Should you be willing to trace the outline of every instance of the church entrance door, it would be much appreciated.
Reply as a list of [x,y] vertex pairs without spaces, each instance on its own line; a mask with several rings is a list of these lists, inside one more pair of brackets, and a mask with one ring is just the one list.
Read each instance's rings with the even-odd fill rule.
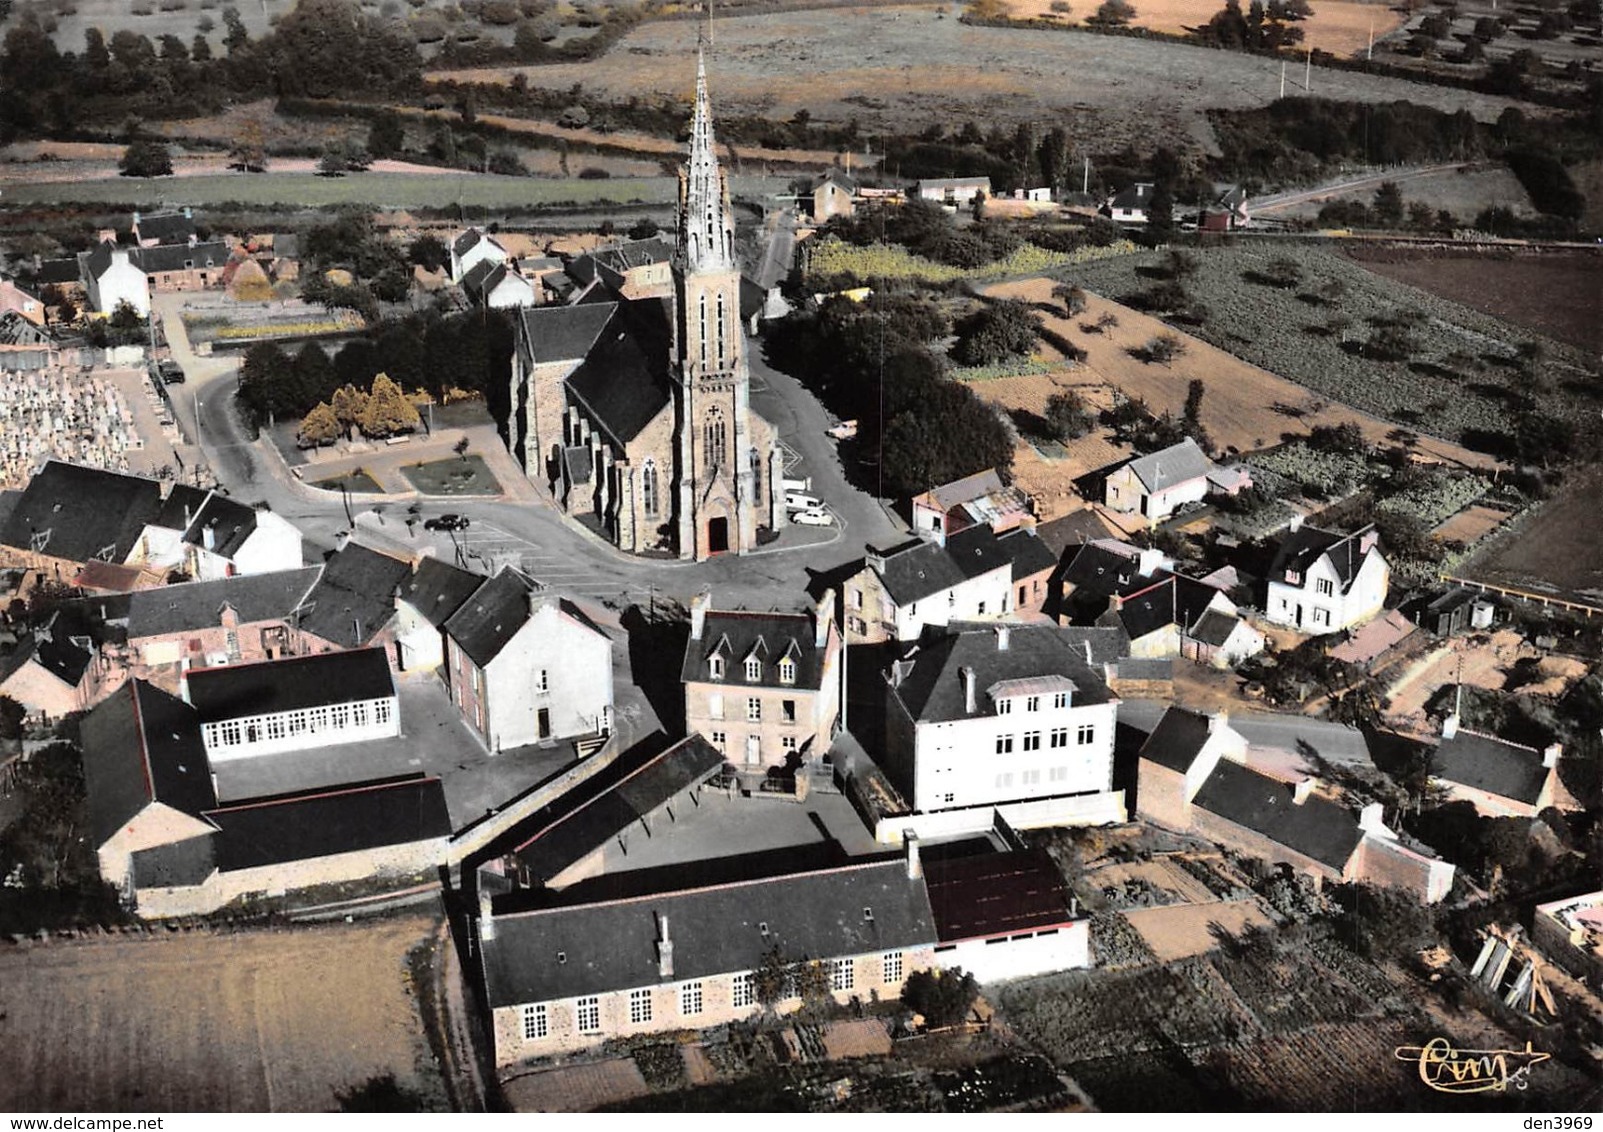
[[709,518],[707,526],[707,545],[709,554],[723,553],[729,551],[729,523],[727,518],[722,516]]

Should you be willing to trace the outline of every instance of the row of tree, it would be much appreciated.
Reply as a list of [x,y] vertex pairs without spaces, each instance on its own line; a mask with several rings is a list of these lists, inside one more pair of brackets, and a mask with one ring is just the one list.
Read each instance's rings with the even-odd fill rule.
[[377,439],[413,432],[421,426],[421,418],[416,407],[387,374],[381,373],[374,376],[370,389],[362,390],[351,384],[341,387],[328,402],[318,402],[302,419],[297,435],[300,446],[309,448],[332,444],[355,427],[366,437]]

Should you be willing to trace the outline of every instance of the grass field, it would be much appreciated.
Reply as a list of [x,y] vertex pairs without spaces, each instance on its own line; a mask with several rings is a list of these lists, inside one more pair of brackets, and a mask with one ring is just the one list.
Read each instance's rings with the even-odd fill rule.
[[0,952],[0,985],[6,986],[3,1025],[9,1039],[0,1044],[0,1111],[323,1111],[338,1108],[337,1095],[385,1072],[442,1108],[444,1094],[429,1052],[406,962],[408,952],[433,936],[432,919],[412,917],[354,926],[212,935],[200,933],[7,948]]
[[324,480],[312,481],[310,486],[325,490],[338,491],[343,488],[353,494],[372,493],[379,493],[383,491],[382,486],[361,468],[350,473]]
[[469,455],[464,458],[453,458],[420,465],[404,465],[398,470],[423,495],[499,495],[503,489],[480,456]]
[[[1297,24],[1305,31],[1305,44],[1336,55],[1354,55],[1366,48],[1371,34],[1378,39],[1405,23],[1403,14],[1382,4],[1370,4],[1340,0],[1322,0],[1314,8],[1312,17]],[[1182,34],[1189,28],[1204,24],[1224,6],[1214,0],[1142,0],[1136,7],[1136,16],[1131,22],[1133,26],[1173,34]],[[1077,0],[1068,16],[1052,12],[1051,0],[1005,0],[1015,18],[1055,18],[1067,24],[1079,24],[1096,10],[1097,3],[1092,0]]]
[[1603,609],[1603,527],[1597,523],[1598,500],[1603,491],[1603,467],[1595,466],[1574,472],[1562,489],[1527,521],[1496,537],[1487,548],[1457,572],[1468,578],[1570,600]]
[[[1503,207],[1520,217],[1534,217],[1537,213],[1526,191],[1511,171],[1504,166],[1481,169],[1414,174],[1406,170],[1397,178],[1397,184],[1407,202],[1421,201],[1435,211],[1445,210],[1452,213],[1461,226],[1468,226],[1484,208]],[[1335,201],[1354,201],[1369,206],[1374,202],[1374,186],[1357,190],[1322,194],[1290,204],[1258,210],[1260,215],[1271,215],[1278,220],[1292,218],[1314,220],[1324,204]]]

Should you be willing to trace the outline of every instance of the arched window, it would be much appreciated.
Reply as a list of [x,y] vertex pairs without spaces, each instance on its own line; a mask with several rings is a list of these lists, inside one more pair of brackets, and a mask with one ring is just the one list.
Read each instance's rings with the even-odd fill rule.
[[658,475],[654,459],[647,458],[643,467],[641,492],[643,509],[647,518],[655,518],[658,514]]
[[717,357],[719,368],[722,369],[726,363],[726,327],[724,294],[720,292],[717,296],[716,303],[716,313],[717,323],[716,327]]
[[697,330],[699,341],[699,353],[701,364],[705,367],[708,359],[707,340],[707,311],[706,296],[704,292],[699,298],[699,318]]
[[761,455],[757,448],[753,448],[750,452],[750,458],[752,474],[752,498],[757,501],[761,501],[764,497],[762,482],[763,463]]
[[727,462],[727,428],[721,408],[715,405],[708,410],[704,423],[704,449],[708,467],[721,467]]

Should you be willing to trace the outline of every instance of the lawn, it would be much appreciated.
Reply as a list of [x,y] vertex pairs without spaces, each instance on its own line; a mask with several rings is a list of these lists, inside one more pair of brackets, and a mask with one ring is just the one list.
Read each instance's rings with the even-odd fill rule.
[[500,495],[502,488],[480,456],[469,455],[429,463],[403,466],[400,471],[415,488],[424,495],[445,496]]
[[343,489],[353,494],[370,493],[381,493],[383,489],[380,484],[362,469],[357,469],[352,472],[326,480],[313,481],[310,486],[326,490],[337,491]]

